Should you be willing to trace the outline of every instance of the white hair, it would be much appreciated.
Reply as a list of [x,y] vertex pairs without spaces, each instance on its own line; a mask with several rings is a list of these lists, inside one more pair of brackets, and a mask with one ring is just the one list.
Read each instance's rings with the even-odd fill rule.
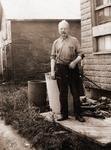
[[58,27],[63,26],[61,25],[65,25],[69,28],[70,27],[69,23],[65,20],[61,20],[63,21],[59,22]]

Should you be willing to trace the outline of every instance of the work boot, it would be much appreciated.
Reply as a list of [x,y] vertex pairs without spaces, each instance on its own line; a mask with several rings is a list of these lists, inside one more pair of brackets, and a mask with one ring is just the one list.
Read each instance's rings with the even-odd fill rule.
[[68,119],[67,115],[66,117],[62,117],[56,120],[59,121],[63,121]]
[[81,116],[76,116],[75,119],[81,122],[85,122],[85,119]]

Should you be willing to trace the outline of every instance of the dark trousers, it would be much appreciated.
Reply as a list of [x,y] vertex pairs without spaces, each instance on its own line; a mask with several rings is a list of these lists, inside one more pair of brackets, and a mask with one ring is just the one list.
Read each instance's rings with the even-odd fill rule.
[[70,87],[70,90],[73,97],[73,101],[74,115],[77,116],[81,114],[80,103],[80,84],[79,71],[77,66],[75,69],[68,69],[70,68],[66,65],[58,64],[56,64],[56,77],[58,86],[60,93],[59,97],[60,99],[60,103],[61,109],[60,107],[61,113],[61,115],[64,117],[68,117],[68,87]]

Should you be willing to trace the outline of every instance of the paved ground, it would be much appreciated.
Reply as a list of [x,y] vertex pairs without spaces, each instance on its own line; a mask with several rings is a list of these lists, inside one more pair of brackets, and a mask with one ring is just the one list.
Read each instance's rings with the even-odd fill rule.
[[13,130],[10,126],[6,126],[3,121],[0,120],[0,150],[33,150],[35,149],[31,148],[31,145],[23,138],[18,135],[15,130]]
[[[90,138],[94,141],[104,146],[108,144],[111,144],[111,118],[103,119],[104,120],[88,117],[84,118],[86,119],[86,122],[82,123],[74,119],[76,118],[72,117],[69,117],[69,119],[68,120],[57,122],[59,123],[68,129],[69,129],[77,133],[85,136]],[[44,113],[41,115],[46,116],[46,118],[50,120],[50,116],[51,116],[50,112],[46,113]]]
[[[62,125],[68,129],[72,130],[73,131],[82,135],[84,135],[90,138],[94,141],[97,142],[102,145],[106,145],[110,143],[111,143],[111,118],[104,119],[104,120],[92,118],[85,118],[86,120],[86,122],[82,123],[74,119],[76,118],[72,117],[69,117],[69,119],[64,121],[58,122]],[[35,150],[33,149],[32,149],[30,144],[23,138],[18,135],[15,130],[10,127],[12,126],[6,126],[3,121],[0,120],[0,150]],[[47,113],[42,113],[42,115],[46,117],[49,121],[51,118],[51,113],[49,112]]]

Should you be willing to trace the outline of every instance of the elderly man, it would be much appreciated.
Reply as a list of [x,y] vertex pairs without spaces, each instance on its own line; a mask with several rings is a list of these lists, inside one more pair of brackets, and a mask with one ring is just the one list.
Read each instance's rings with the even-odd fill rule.
[[78,50],[80,49],[80,45],[77,39],[77,38],[70,36],[69,33],[70,27],[68,22],[64,20],[58,24],[58,28],[60,36],[57,40],[55,40],[52,47],[51,58],[51,75],[52,79],[57,79],[57,82],[60,93],[59,97],[60,99],[60,104],[61,118],[58,119],[58,121],[60,121],[68,119],[68,85],[70,88],[70,90],[73,97],[74,111],[75,119],[79,120],[79,121],[83,122],[85,121],[83,117],[81,116],[80,101],[80,94],[79,96],[80,87],[79,72],[78,65],[77,65],[81,60],[83,58],[82,55],[78,55]]

